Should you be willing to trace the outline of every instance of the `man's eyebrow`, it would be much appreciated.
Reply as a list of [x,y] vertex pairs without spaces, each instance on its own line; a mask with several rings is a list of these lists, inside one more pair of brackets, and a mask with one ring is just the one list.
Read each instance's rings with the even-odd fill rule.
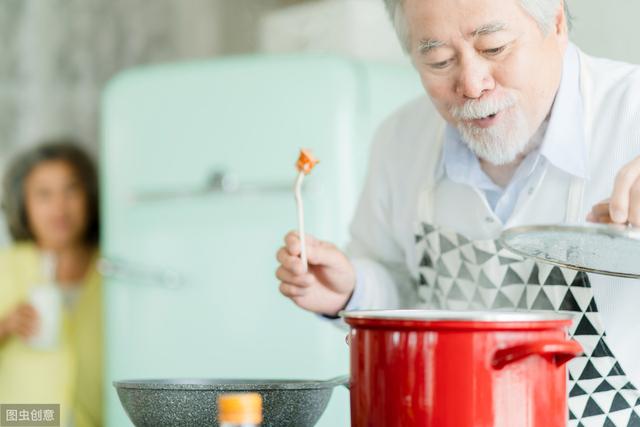
[[447,44],[443,42],[438,40],[430,39],[424,39],[419,42],[418,49],[421,54],[424,55],[428,54],[431,51],[435,49],[446,45]]
[[[482,36],[487,35],[501,31],[505,30],[507,27],[506,23],[496,21],[481,26],[474,30],[471,34],[472,37]],[[424,39],[419,42],[418,48],[419,52],[423,55],[427,54],[433,50],[440,47],[446,46],[446,43],[442,41],[433,39]]]
[[474,37],[486,35],[498,32],[503,30],[508,26],[503,22],[493,22],[481,26],[472,32],[470,36]]

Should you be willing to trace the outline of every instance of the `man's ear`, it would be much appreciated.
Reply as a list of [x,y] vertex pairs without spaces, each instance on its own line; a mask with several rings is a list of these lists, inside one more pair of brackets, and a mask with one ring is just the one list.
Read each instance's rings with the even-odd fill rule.
[[555,36],[559,42],[560,47],[564,50],[567,46],[569,42],[569,32],[567,16],[566,17],[564,0],[560,0],[554,21],[554,25],[552,29]]
[[558,36],[568,39],[568,31],[569,33],[568,24],[568,20],[565,11],[565,1],[561,0],[559,3],[554,22],[554,27],[553,29]]

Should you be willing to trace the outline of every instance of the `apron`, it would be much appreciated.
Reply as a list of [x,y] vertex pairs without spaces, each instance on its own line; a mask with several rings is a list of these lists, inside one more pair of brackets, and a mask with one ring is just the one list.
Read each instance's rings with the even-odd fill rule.
[[[607,344],[607,339],[587,274],[526,259],[507,250],[496,240],[472,240],[452,230],[442,228],[434,223],[435,173],[430,178],[420,195],[416,237],[416,248],[419,262],[417,288],[421,304],[426,308],[457,310],[532,310],[567,311],[576,313],[576,319],[568,334],[583,346],[585,353],[569,362],[568,405],[568,425],[590,427],[640,427],[640,393],[629,380]],[[581,178],[574,178],[570,186],[565,219],[570,223],[580,222],[584,183]],[[544,178],[547,164],[538,175],[530,178],[537,181],[537,189]],[[440,153],[443,140],[441,131],[434,153]],[[440,156],[435,154],[432,158],[432,172]],[[591,144],[587,132],[587,146]]]

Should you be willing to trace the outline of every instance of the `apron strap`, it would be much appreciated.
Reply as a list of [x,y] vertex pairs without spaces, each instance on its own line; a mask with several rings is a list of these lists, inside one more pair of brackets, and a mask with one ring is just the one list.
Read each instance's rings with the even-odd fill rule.
[[420,193],[418,200],[418,217],[427,222],[433,223],[435,212],[434,204],[436,184],[436,176],[438,169],[438,163],[440,162],[442,155],[442,149],[444,142],[444,134],[446,126],[446,122],[443,120],[438,130],[436,136],[434,150],[432,151],[433,155],[428,161],[428,170],[432,172],[428,174],[425,180],[423,189]]
[[[586,149],[589,157],[591,147],[591,128],[593,120],[590,89],[591,79],[589,71],[585,65],[586,60],[582,52],[578,49],[578,59],[580,63],[580,90],[582,98],[585,130],[584,130]],[[577,177],[572,180],[569,190],[566,215],[565,219],[567,223],[583,223],[586,219],[581,215],[584,198],[584,193],[586,180]]]
[[581,218],[582,209],[584,196],[585,180],[574,176],[570,185],[569,190],[566,211],[565,223],[576,224],[583,222],[584,218]]

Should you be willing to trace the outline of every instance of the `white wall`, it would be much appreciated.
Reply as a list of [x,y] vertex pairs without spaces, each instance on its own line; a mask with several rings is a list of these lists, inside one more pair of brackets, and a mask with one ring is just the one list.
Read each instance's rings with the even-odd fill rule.
[[270,53],[301,52],[331,53],[364,60],[408,63],[408,59],[405,55],[397,38],[382,0],[324,0],[320,1],[309,1],[289,7],[276,10],[265,15],[260,23],[260,36],[259,45],[262,51]]
[[594,55],[640,64],[640,47],[637,43],[640,39],[640,26],[638,20],[640,16],[640,0],[615,0],[611,1],[595,0],[568,0],[574,19],[574,29],[572,33],[572,39],[587,53]]

